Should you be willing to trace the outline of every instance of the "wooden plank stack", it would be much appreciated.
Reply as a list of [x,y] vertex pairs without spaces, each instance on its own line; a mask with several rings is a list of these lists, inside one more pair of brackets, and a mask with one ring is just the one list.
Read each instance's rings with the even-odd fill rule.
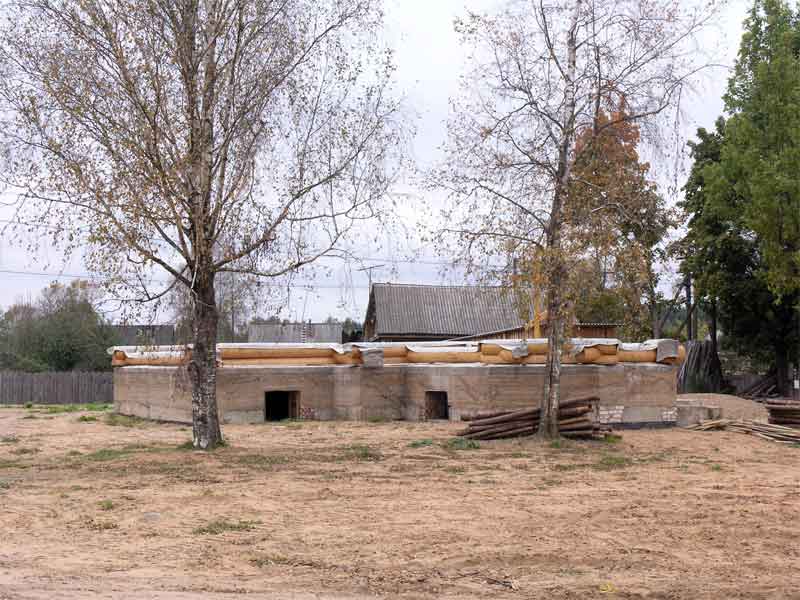
[[743,420],[737,420],[721,419],[717,420],[705,421],[687,428],[687,429],[703,431],[716,430],[721,430],[732,431],[756,436],[767,440],[785,444],[800,444],[800,430],[785,426],[774,424]]
[[772,395],[777,395],[777,377],[775,373],[770,373],[741,391],[738,395],[745,398],[751,398],[751,399],[768,397]]
[[782,400],[772,399],[765,403],[768,413],[768,422],[771,424],[782,425],[787,427],[800,429],[800,402],[788,400]]
[[[538,430],[541,412],[539,408],[514,411],[485,412],[462,418],[469,422],[468,427],[457,434],[468,439],[487,440],[529,436],[535,434]],[[568,437],[593,437],[609,433],[610,429],[599,425],[595,418],[599,398],[593,396],[561,402],[559,409],[559,430],[561,435]]]

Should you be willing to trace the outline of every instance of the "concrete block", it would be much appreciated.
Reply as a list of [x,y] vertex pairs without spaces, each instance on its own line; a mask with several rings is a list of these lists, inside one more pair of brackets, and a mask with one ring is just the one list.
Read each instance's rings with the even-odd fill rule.
[[708,407],[700,405],[685,404],[681,403],[676,407],[677,417],[676,424],[680,427],[687,427],[698,423],[705,420],[715,419],[719,419],[721,415],[721,409],[718,407]]

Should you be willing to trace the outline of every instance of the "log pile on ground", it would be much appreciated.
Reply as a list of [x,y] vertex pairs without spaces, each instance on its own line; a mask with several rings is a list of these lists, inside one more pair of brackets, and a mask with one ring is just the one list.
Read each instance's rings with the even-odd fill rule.
[[800,444],[800,431],[786,426],[768,423],[754,421],[721,419],[717,420],[705,421],[698,424],[687,427],[687,429],[702,431],[717,430],[721,430],[732,431],[752,435],[768,440],[785,444]]
[[770,424],[781,425],[792,428],[800,429],[800,402],[787,400],[783,401],[774,399],[764,403],[769,415],[768,420]]
[[762,398],[777,395],[777,377],[775,372],[770,372],[765,376],[752,384],[740,392],[738,395],[742,397],[754,399],[757,398]]
[[[538,430],[541,410],[536,408],[516,411],[482,412],[462,419],[469,422],[468,427],[457,434],[468,439],[487,440],[529,436],[535,434]],[[559,431],[562,436],[571,437],[592,437],[604,435],[612,430],[598,424],[595,417],[599,398],[593,396],[562,402],[559,408]]]

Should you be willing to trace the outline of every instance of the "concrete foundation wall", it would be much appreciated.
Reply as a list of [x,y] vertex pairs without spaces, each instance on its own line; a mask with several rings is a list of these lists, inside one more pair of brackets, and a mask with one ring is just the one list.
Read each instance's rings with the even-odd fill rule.
[[[458,420],[462,415],[494,409],[513,409],[539,405],[546,369],[540,365],[403,365],[373,368],[345,366],[231,366],[218,369],[218,400],[223,421],[231,423],[262,422],[265,417],[265,393],[271,391],[298,391],[298,417],[320,420],[424,419],[426,391],[447,392],[450,420]],[[647,363],[627,363],[613,366],[597,365],[564,365],[562,369],[562,395],[564,399],[592,395],[600,397],[600,421],[611,423],[669,422],[675,420],[675,366]],[[184,371],[177,367],[131,366],[116,368],[114,372],[114,408],[122,414],[169,421],[191,422],[191,402],[190,385]]]

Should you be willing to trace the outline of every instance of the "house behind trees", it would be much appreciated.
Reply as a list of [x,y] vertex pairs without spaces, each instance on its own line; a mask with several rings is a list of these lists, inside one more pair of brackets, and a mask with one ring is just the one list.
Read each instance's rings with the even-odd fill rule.
[[[457,339],[474,340],[495,338],[506,339],[534,337],[533,314],[530,298],[520,292],[497,286],[442,286],[407,284],[376,283],[371,288],[364,328],[364,340],[377,342],[404,341],[433,341]],[[576,323],[571,330],[574,337],[617,337],[617,323]],[[540,317],[540,334],[547,335],[547,316],[545,312]]]

